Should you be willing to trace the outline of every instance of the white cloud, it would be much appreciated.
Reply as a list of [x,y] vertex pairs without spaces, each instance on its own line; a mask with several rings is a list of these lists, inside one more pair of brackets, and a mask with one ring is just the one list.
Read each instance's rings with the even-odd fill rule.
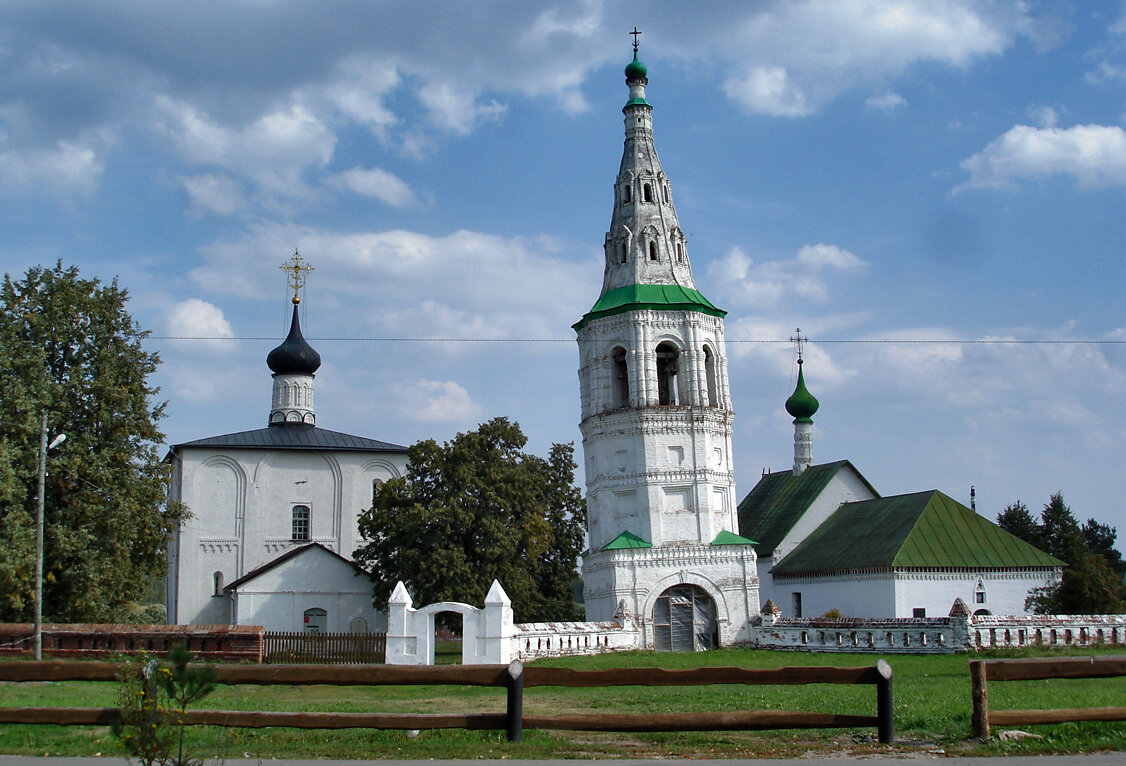
[[474,420],[480,416],[481,408],[464,387],[453,381],[437,381],[420,379],[403,385],[397,395],[401,400],[402,411],[409,420],[428,423],[457,423]]
[[887,91],[880,94],[870,96],[865,100],[865,104],[870,107],[889,113],[902,106],[906,105],[906,99],[898,93]]
[[1103,61],[1093,70],[1088,72],[1084,75],[1084,79],[1088,84],[1095,85],[1110,81],[1122,80],[1126,80],[1126,67],[1116,65]]
[[247,203],[242,185],[228,176],[215,174],[201,174],[180,179],[188,195],[194,210],[199,213],[208,212],[224,216],[231,216],[243,210]]
[[193,298],[175,304],[168,310],[165,321],[168,335],[175,337],[202,338],[207,340],[187,344],[183,347],[190,350],[205,350],[209,352],[231,353],[239,349],[237,341],[225,340],[234,338],[233,330],[219,307],[197,298]]
[[[781,116],[799,117],[816,111],[841,93],[861,83],[881,84],[919,62],[932,62],[962,68],[983,57],[1001,53],[1018,34],[1032,34],[1026,10],[1020,7],[1007,10],[985,7],[970,0],[797,0],[767,7],[759,7],[728,19],[725,43],[708,52],[728,59],[730,73],[724,84],[726,94],[749,111]],[[895,105],[893,99],[883,102],[883,108]]]
[[205,264],[191,271],[189,277],[199,287],[224,294],[261,297],[276,293],[278,263],[296,247],[318,269],[312,284],[341,302],[337,308],[362,323],[355,333],[415,337],[456,337],[527,338],[568,337],[570,325],[580,318],[598,292],[597,275],[602,274],[601,254],[582,252],[590,261],[565,257],[560,244],[548,239],[509,238],[463,230],[439,237],[403,230],[345,233],[281,224],[260,224],[243,237],[214,243],[203,249]]
[[104,161],[91,146],[59,140],[53,148],[22,150],[0,151],[0,183],[6,186],[19,187],[53,188],[63,191],[76,191],[88,194],[94,192],[104,167]]
[[973,188],[1004,189],[1014,187],[1018,181],[1044,178],[1055,175],[1071,175],[1081,188],[1089,189],[1126,184],[1126,131],[1116,126],[1080,125],[1065,129],[1055,127],[1041,128],[1019,125],[1012,128],[981,151],[961,162],[960,166],[970,174],[970,179],[954,188],[955,192]]
[[332,159],[336,137],[319,118],[303,106],[294,104],[263,115],[249,123],[236,128],[222,125],[190,104],[162,97],[158,103],[166,132],[181,153],[191,161],[214,166],[252,181],[267,192],[284,197],[304,196],[307,192],[302,176],[309,167],[323,167]]
[[394,174],[379,168],[365,168],[355,167],[347,171],[325,178],[326,183],[337,188],[346,189],[365,196],[374,197],[393,207],[400,208],[418,205],[418,197],[408,184]]
[[757,263],[738,247],[732,248],[727,255],[709,264],[706,273],[707,280],[716,286],[720,296],[743,305],[762,308],[792,297],[822,303],[830,297],[825,271],[846,272],[867,266],[866,262],[850,252],[837,246],[819,243],[802,247],[792,259]]
[[431,121],[442,130],[455,135],[464,136],[473,131],[480,123],[498,119],[505,111],[505,107],[494,100],[487,103],[480,103],[473,92],[467,92],[453,84],[442,82],[430,82],[419,89],[418,96],[420,101],[429,111]]

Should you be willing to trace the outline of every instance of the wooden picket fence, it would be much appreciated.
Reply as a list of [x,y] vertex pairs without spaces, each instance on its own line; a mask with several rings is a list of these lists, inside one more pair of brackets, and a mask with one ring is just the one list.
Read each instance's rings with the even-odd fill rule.
[[975,736],[984,739],[990,738],[992,725],[1021,725],[1083,721],[1126,721],[1126,707],[1117,707],[1005,710],[990,710],[988,699],[988,682],[1078,678],[1108,678],[1126,676],[1126,656],[1102,656],[1094,657],[1038,658],[985,660],[970,661],[973,730]]
[[[257,728],[275,726],[310,729],[363,728],[405,730],[438,729],[505,730],[509,741],[521,741],[524,729],[644,732],[877,727],[879,742],[893,742],[892,671],[882,659],[873,667],[807,667],[759,668],[716,667],[676,670],[653,668],[622,668],[587,670],[533,666],[526,668],[518,660],[506,665],[432,666],[357,665],[213,665],[218,683],[266,685],[464,685],[506,688],[506,713],[363,713],[191,710],[184,719],[186,724]],[[523,715],[523,688],[545,686],[600,688],[630,685],[657,687],[711,685],[715,684],[785,685],[804,684],[867,684],[876,686],[876,715],[775,710],[742,710],[632,714],[610,712],[612,708],[585,715]],[[78,680],[107,681],[116,679],[121,668],[112,662],[0,662],[0,681],[20,682]],[[110,724],[120,719],[117,708],[0,707],[0,723],[81,725]]]
[[381,664],[385,662],[386,650],[386,635],[382,633],[320,633],[298,632],[266,632],[264,638],[264,662],[274,664]]

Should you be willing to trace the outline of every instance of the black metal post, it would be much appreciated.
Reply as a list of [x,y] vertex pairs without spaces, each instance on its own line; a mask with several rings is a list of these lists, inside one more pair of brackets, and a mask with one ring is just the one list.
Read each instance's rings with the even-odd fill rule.
[[521,742],[523,733],[523,703],[524,669],[522,663],[518,660],[512,660],[507,669],[506,685],[507,691],[506,728],[507,741],[512,742]]
[[891,666],[881,658],[877,663],[877,671],[880,677],[876,684],[877,692],[878,742],[888,744],[894,743],[894,704]]

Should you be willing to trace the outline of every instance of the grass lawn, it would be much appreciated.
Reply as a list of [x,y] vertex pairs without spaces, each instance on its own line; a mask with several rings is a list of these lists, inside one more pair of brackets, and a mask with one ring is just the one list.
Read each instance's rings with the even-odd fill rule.
[[[980,744],[971,741],[969,659],[984,657],[1091,655],[1100,652],[1087,650],[1020,650],[977,655],[887,656],[894,672],[896,745],[886,746],[875,743],[875,729],[643,734],[525,731],[524,743],[508,744],[502,732],[423,731],[412,737],[408,732],[363,730],[316,731],[289,729],[234,730],[193,726],[188,735],[193,755],[232,758],[511,758],[792,757],[806,754],[932,752],[984,755],[1126,751],[1126,723],[1077,723],[1026,727],[1043,739]],[[532,688],[525,691],[525,715],[555,715],[571,713],[776,709],[875,714],[874,686],[750,686],[722,685],[707,687],[620,687],[601,689]],[[503,689],[468,687],[415,687],[243,686],[221,687],[197,707],[208,709],[379,712],[503,712],[506,700]],[[730,649],[692,654],[637,652],[541,661],[546,664],[584,669],[625,666],[679,668],[709,666],[772,667],[806,665],[874,665],[876,655],[835,655]],[[1112,706],[1126,701],[1126,678],[993,683],[989,689],[991,709]],[[8,754],[69,755],[122,754],[106,727],[0,725],[0,752]],[[87,682],[0,684],[0,706],[114,706],[115,684]]]

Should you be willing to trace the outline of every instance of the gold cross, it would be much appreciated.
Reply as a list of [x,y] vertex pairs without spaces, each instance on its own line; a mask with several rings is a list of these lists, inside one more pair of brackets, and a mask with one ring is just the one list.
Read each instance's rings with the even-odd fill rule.
[[296,248],[293,257],[279,268],[287,273],[287,278],[288,286],[294,290],[292,302],[295,306],[300,303],[300,290],[304,287],[307,273],[316,269],[302,259]]

